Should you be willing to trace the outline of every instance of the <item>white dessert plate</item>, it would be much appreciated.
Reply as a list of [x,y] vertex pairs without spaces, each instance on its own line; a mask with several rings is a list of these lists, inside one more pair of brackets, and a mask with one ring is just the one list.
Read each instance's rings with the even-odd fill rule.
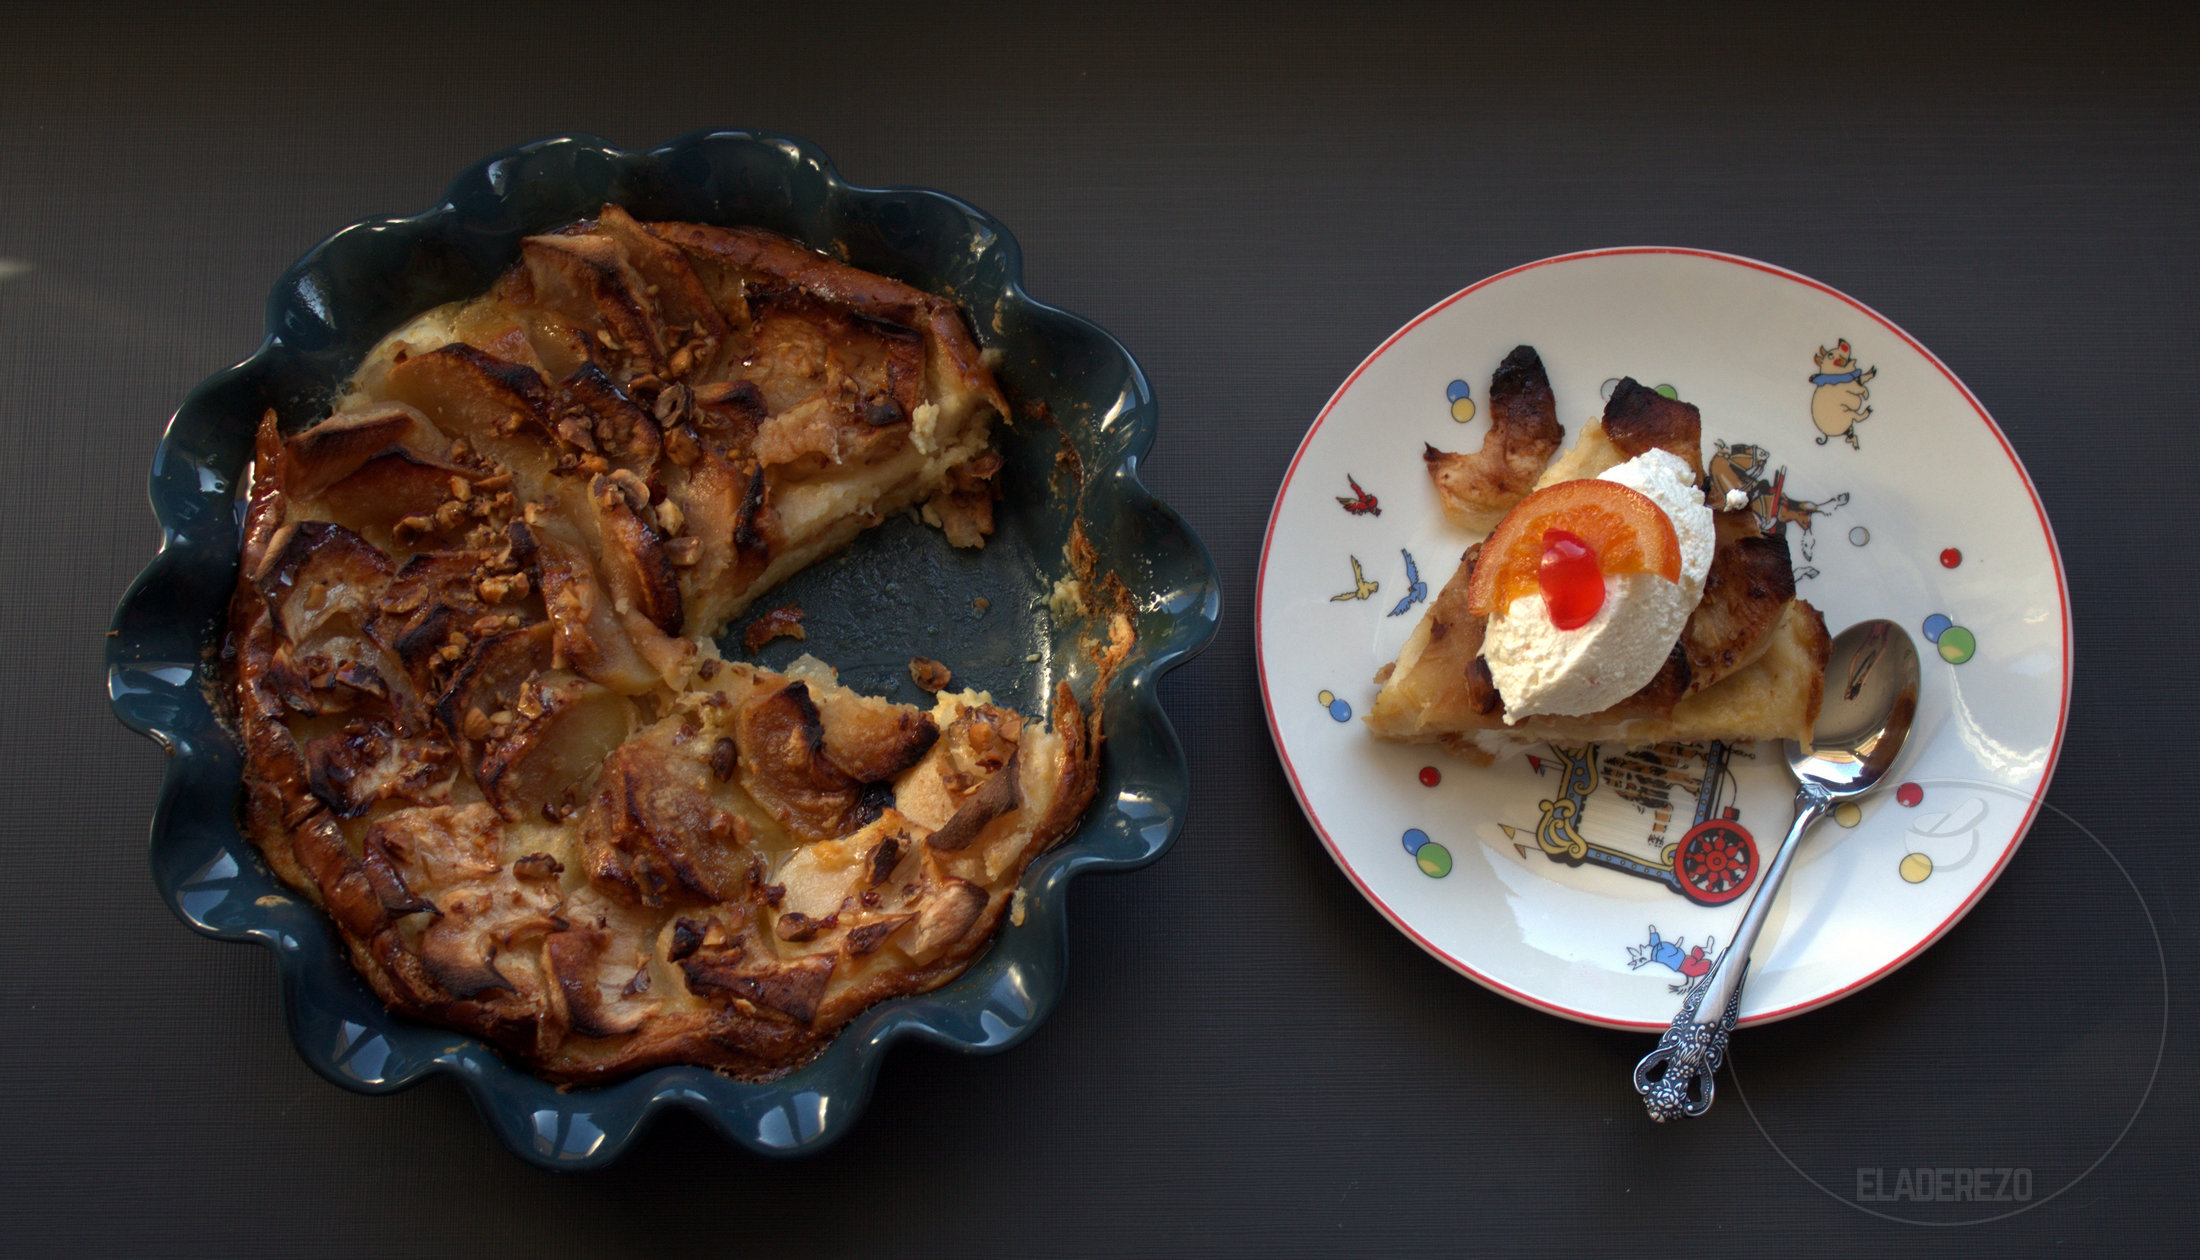
[[[1346,875],[1391,922],[1439,959],[1494,990],[1560,1016],[1615,1027],[1661,1029],[1730,933],[1790,817],[1793,787],[1778,744],[1671,747],[1648,753],[1546,745],[1480,768],[1435,748],[1378,742],[1360,721],[1377,691],[1374,682],[1476,538],[1445,523],[1423,465],[1422,449],[1477,450],[1486,429],[1489,377],[1514,345],[1534,345],[1549,374],[1569,446],[1618,378],[1631,376],[1700,407],[1707,465],[1788,538],[1802,596],[1822,610],[1830,630],[1881,616],[1908,626],[1927,665],[1920,714],[1892,784],[1812,835],[1774,905],[1743,1000],[1744,1024],[1795,1015],[1853,992],[1910,960],[1970,910],[2014,854],[2043,797],[2060,748],[2071,682],[2070,615],[2059,553],[2033,485],[1997,425],[1946,365],[1882,315],[1827,286],[1762,262],[1700,251],[1643,247],[1571,254],[1518,267],[1459,291],[1378,346],[1338,389],[1303,440],[1275,502],[1261,564],[1256,632],[1266,717],[1304,812]],[[1579,846],[1556,822],[1577,815]]]

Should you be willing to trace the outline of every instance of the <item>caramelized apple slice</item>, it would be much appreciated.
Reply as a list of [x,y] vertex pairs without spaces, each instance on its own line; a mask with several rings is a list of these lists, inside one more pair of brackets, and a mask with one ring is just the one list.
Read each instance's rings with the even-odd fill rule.
[[[730,352],[747,346],[750,314],[747,298],[748,267],[744,265],[745,255],[726,247],[727,230],[687,224],[650,223],[642,226],[652,238],[676,250],[688,264],[710,302],[725,320],[725,352],[721,353],[716,366],[721,374],[728,363],[747,356]],[[712,379],[707,375],[699,374],[699,379]]]
[[757,296],[754,363],[740,374],[759,389],[770,417],[758,430],[754,451],[765,464],[781,466],[785,475],[806,476],[832,464],[868,464],[906,446],[909,422],[922,400],[925,349],[922,334],[896,323],[856,315],[805,293],[780,291]]
[[997,819],[1021,807],[1021,770],[1017,754],[1012,753],[1006,763],[971,794],[942,826],[927,837],[927,846],[942,852],[954,852],[967,848]]
[[1423,456],[1446,518],[1459,527],[1477,532],[1488,532],[1527,493],[1565,437],[1558,419],[1555,399],[1545,369],[1532,346],[1521,345],[1508,354],[1492,378],[1489,391],[1489,428],[1481,448],[1474,453],[1447,453],[1426,445]]
[[1663,449],[1688,461],[1693,480],[1702,480],[1701,433],[1700,413],[1694,405],[1664,395],[1630,378],[1624,378],[1615,386],[1602,418],[1603,431],[1624,460],[1633,458],[1653,449]]
[[748,603],[753,588],[782,544],[778,516],[761,466],[733,464],[716,452],[706,450],[692,467],[667,471],[668,496],[684,510],[681,534],[668,546],[667,558],[673,561],[688,625],[720,626]]
[[1629,378],[1622,378],[1614,389],[1602,416],[1587,423],[1572,447],[1552,461],[1535,484],[1539,490],[1565,481],[1592,478],[1652,449],[1662,449],[1687,461],[1694,477],[1700,481],[1702,470],[1700,413],[1693,405],[1665,396]]
[[662,452],[662,439],[657,422],[594,363],[583,363],[559,383],[556,396],[556,431],[560,440],[580,450],[601,454],[608,460],[643,477],[650,476]]
[[1785,538],[1762,534],[1754,514],[1745,509],[1714,514],[1717,543],[1699,604],[1689,620],[1680,641],[1690,667],[1688,693],[1699,692],[1758,660],[1770,644],[1771,632],[1796,594],[1791,556]]
[[327,624],[341,618],[354,628],[366,625],[375,597],[390,579],[394,569],[387,555],[347,527],[324,522],[308,521],[282,527],[275,535],[254,579],[278,632],[292,644],[302,644],[321,633]]
[[471,769],[479,760],[485,743],[493,734],[507,731],[519,721],[518,703],[523,684],[548,664],[551,630],[540,623],[525,629],[489,635],[474,643],[436,702],[436,715],[458,743]]
[[643,295],[646,285],[628,264],[614,239],[599,232],[527,237],[522,243],[522,258],[533,281],[537,301],[595,339],[590,356],[608,364],[622,378],[665,369],[664,349],[649,319]]
[[467,306],[451,324],[452,339],[480,350],[494,358],[519,365],[540,368],[541,362],[533,347],[528,327],[503,303],[484,303]]
[[747,888],[753,850],[747,825],[719,806],[713,796],[714,771],[708,760],[709,741],[674,742],[679,723],[663,724],[618,747],[605,762],[595,795],[581,821],[580,836],[590,879],[609,894],[654,907],[670,902],[711,903],[735,899]]
[[592,355],[604,352],[589,332],[573,324],[556,311],[530,306],[521,308],[516,315],[527,338],[535,360],[541,367],[547,379],[560,381],[593,360]]
[[628,1035],[638,1030],[663,1004],[628,992],[617,982],[617,976],[642,974],[648,956],[625,934],[617,935],[588,926],[578,926],[546,936],[544,958],[556,983],[557,1005],[562,1005],[569,1028],[582,1036],[602,1038]]
[[620,614],[586,551],[571,538],[571,524],[530,507],[528,527],[534,546],[534,562],[547,615],[555,631],[556,660],[569,663],[577,672],[622,694],[636,696],[661,684],[662,676],[637,649]]
[[551,888],[519,881],[508,875],[434,898],[439,915],[421,937],[419,957],[430,978],[455,998],[480,1000],[497,990],[511,993],[523,1011],[541,1000],[543,983],[538,956],[539,942],[564,925]]
[[463,536],[478,520],[465,510],[479,472],[425,459],[399,447],[375,456],[325,490],[308,509],[351,522],[372,541],[400,552],[430,536],[453,539]]
[[385,715],[353,719],[337,731],[306,741],[302,749],[307,765],[310,792],[340,818],[357,818],[378,800],[393,797],[420,798],[432,781],[446,777],[450,749],[433,739],[406,739]]
[[680,961],[690,989],[701,994],[724,994],[781,1014],[801,1025],[814,1020],[839,956],[819,953],[783,963],[760,950],[752,955],[746,937],[738,937],[721,950],[703,949]]
[[333,415],[284,441],[280,482],[289,493],[300,498],[312,498],[359,469],[371,459],[396,450],[408,451],[424,463],[446,455],[450,441],[417,409],[397,401]]
[[641,278],[667,345],[667,372],[674,380],[706,377],[727,337],[727,321],[682,251],[650,233],[619,206],[607,205],[599,218],[598,229],[617,243],[629,264]]
[[624,469],[592,478],[588,493],[596,510],[603,578],[618,612],[636,611],[663,633],[676,636],[682,630],[682,602],[676,573],[665,551],[646,484]]
[[937,956],[970,933],[980,920],[989,900],[984,888],[955,876],[942,876],[928,886],[913,930],[901,939],[901,947],[914,961],[923,962]]
[[[463,657],[453,636],[461,642],[469,638],[477,621],[489,611],[479,596],[478,578],[486,552],[420,552],[409,558],[375,603],[375,611],[366,625],[366,633],[401,662],[417,689],[427,695],[437,694]],[[524,619],[538,620],[529,611]]]
[[910,706],[837,688],[827,689],[818,707],[826,755],[851,778],[863,783],[885,782],[919,762],[940,737],[939,729],[931,716]]
[[1537,591],[1546,530],[1560,530],[1582,539],[1595,551],[1601,571],[1610,576],[1640,572],[1656,573],[1672,582],[1679,579],[1682,556],[1673,522],[1653,500],[1628,486],[1594,479],[1564,482],[1529,495],[1506,515],[1484,545],[1469,587],[1469,611],[1485,616],[1510,606],[1514,600]]
[[741,784],[766,811],[803,842],[829,839],[844,831],[862,796],[862,784],[842,770],[827,753],[824,725],[806,682],[796,681],[748,705],[742,715],[736,737]]
[[493,727],[474,770],[485,797],[506,817],[517,821],[530,809],[555,804],[593,775],[627,735],[632,706],[616,693],[564,671],[544,671],[523,682],[514,703],[515,720],[500,735]]
[[506,463],[521,479],[528,499],[540,498],[551,464],[551,447],[541,436],[551,432],[549,391],[537,369],[500,360],[463,343],[452,343],[426,354],[411,356],[389,368],[385,385],[391,394],[423,411],[442,432],[465,439],[477,454]]

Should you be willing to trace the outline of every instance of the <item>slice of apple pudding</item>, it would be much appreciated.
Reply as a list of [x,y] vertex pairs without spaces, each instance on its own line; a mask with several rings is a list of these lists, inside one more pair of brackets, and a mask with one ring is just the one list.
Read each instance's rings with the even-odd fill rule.
[[1002,397],[953,304],[757,231],[638,222],[611,206],[592,224],[526,241],[521,262],[484,296],[427,312],[372,350],[330,416],[287,436],[271,411],[260,428],[224,661],[244,752],[245,828],[280,876],[327,909],[364,978],[393,1010],[472,1032],[555,1079],[584,1082],[677,1061],[759,1078],[795,1067],[870,1003],[946,983],[986,945],[1029,861],[1072,830],[1095,790],[1099,721],[1062,682],[1042,723],[970,690],[938,693],[928,709],[857,695],[809,656],[778,672],[723,658],[713,638],[760,593],[895,511],[917,511],[960,546],[981,546],[991,530]]
[[[1372,734],[1391,741],[1439,744],[1478,764],[1544,742],[1646,746],[1660,743],[1808,738],[1821,702],[1829,639],[1820,613],[1798,595],[1788,547],[1746,508],[1707,503],[1703,485],[1700,416],[1696,407],[1622,377],[1600,417],[1585,424],[1574,446],[1550,461],[1528,489],[1527,466],[1555,450],[1554,442],[1507,462],[1509,500],[1486,540],[1472,544],[1391,662],[1377,672],[1378,693],[1365,719]],[[1507,372],[1541,364],[1522,346],[1491,385],[1494,403]],[[1444,492],[1444,471],[1432,457],[1431,474]]]

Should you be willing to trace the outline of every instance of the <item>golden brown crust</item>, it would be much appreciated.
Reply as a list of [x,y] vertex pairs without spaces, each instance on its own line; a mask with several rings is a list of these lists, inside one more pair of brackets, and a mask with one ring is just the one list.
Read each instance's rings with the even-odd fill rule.
[[[246,764],[244,826],[278,875],[328,911],[362,975],[391,1008],[478,1035],[555,1080],[593,1081],[678,1061],[757,1078],[789,1071],[871,1002],[945,984],[983,947],[1029,861],[1074,828],[1095,787],[1098,726],[1063,684],[1046,727],[969,692],[939,694],[930,712],[856,695],[806,656],[783,674],[721,660],[707,639],[755,594],[880,517],[930,500],[958,545],[983,543],[998,467],[986,426],[1006,409],[953,305],[760,232],[643,223],[609,207],[597,222],[525,242],[523,262],[484,298],[423,316],[371,352],[336,416],[285,439],[271,411],[260,428],[224,658]],[[799,634],[799,612],[758,623]]]
[[1539,357],[1531,346],[1517,346],[1497,368],[1489,388],[1490,422],[1482,447],[1474,453],[1447,453],[1426,445],[1424,459],[1447,519],[1460,528],[1486,534],[1530,489],[1564,439],[1551,386]]

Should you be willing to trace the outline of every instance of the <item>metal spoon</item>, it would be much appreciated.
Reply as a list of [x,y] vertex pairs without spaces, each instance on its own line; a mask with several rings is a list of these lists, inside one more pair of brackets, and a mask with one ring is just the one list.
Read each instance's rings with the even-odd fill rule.
[[1692,989],[1677,1017],[1656,1046],[1635,1068],[1634,1083],[1654,1121],[1704,1114],[1714,1099],[1714,1078],[1737,1020],[1742,987],[1753,948],[1805,832],[1838,803],[1863,796],[1880,783],[1902,747],[1915,716],[1920,683],[1919,656],[1907,633],[1892,621],[1869,620],[1850,627],[1834,639],[1826,671],[1826,692],[1808,749],[1788,740],[1787,760],[1798,781],[1793,822],[1750,901],[1736,932],[1712,969]]

